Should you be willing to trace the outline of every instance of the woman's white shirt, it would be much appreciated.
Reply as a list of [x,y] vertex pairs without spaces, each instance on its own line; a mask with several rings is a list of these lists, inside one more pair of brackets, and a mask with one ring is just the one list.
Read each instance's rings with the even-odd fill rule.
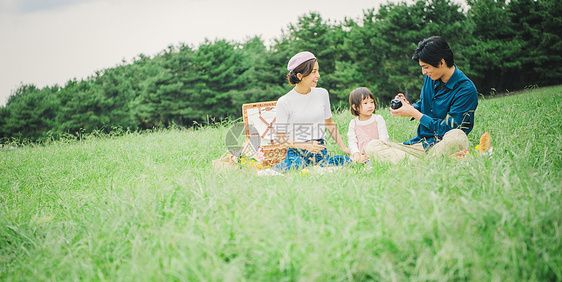
[[304,142],[315,139],[325,139],[325,120],[331,118],[332,116],[328,91],[322,88],[312,88],[308,94],[300,94],[293,89],[282,97],[278,99],[276,111],[276,124],[275,128],[278,133],[285,133],[288,138],[298,142]]

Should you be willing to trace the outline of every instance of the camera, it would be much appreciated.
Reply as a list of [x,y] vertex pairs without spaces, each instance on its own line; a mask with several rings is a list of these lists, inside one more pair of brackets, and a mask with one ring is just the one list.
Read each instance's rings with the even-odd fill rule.
[[391,101],[391,108],[395,110],[401,107],[402,105],[402,103],[400,99],[395,99]]

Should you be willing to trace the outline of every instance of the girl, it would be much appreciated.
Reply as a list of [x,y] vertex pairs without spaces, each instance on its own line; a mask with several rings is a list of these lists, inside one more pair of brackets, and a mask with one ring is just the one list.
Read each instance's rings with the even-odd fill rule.
[[365,153],[365,149],[371,141],[376,140],[389,141],[389,137],[385,122],[382,116],[374,114],[377,106],[373,94],[367,88],[361,87],[362,88],[357,88],[350,93],[349,100],[350,108],[352,115],[357,116],[349,123],[348,136],[348,140],[351,157],[352,160],[356,162],[367,162],[368,158]]
[[320,76],[319,71],[319,65],[315,56],[309,52],[300,52],[291,58],[287,68],[289,72],[287,76],[289,83],[295,87],[278,100],[276,115],[276,131],[279,144],[284,144],[289,147],[285,160],[274,166],[274,170],[283,172],[293,169],[301,169],[306,166],[317,164],[321,166],[332,165],[341,165],[352,161],[346,156],[340,156],[332,157],[328,156],[324,141],[327,129],[340,148],[345,154],[349,154],[349,150],[345,145],[332,118],[331,108],[328,91],[322,88],[316,88]]

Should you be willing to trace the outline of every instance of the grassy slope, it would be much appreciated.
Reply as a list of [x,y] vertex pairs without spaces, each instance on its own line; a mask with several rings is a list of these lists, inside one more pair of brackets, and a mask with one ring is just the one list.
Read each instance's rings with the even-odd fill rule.
[[[120,136],[89,137],[81,141],[61,141],[42,147],[29,146],[9,151],[0,151],[0,280],[72,279],[151,280],[369,280],[439,280],[452,279],[485,280],[562,280],[561,207],[562,87],[550,87],[518,95],[480,101],[475,130],[468,136],[474,146],[484,131],[492,133],[494,154],[491,158],[477,157],[464,162],[441,159],[421,160],[416,166],[376,164],[370,171],[348,167],[326,176],[289,174],[285,177],[256,177],[243,171],[217,173],[210,167],[210,160],[217,158],[225,151],[224,139],[226,127],[208,127],[198,130],[170,130]],[[391,117],[385,109],[379,111],[385,118],[393,141],[404,141],[413,135],[417,124],[404,118]],[[350,114],[342,112],[334,116],[345,133]]]

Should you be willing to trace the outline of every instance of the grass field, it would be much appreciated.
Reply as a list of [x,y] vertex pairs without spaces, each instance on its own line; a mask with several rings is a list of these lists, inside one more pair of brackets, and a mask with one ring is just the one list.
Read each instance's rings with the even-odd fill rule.
[[[476,115],[476,125],[469,138],[474,147],[483,132],[491,132],[493,156],[476,156],[461,162],[450,159],[423,159],[414,166],[375,164],[371,170],[351,166],[326,175],[290,173],[282,177],[258,177],[244,170],[216,173],[210,160],[218,158],[226,151],[224,139],[228,126],[209,126],[194,130],[173,129],[142,133],[91,134],[80,140],[67,139],[44,145],[19,146],[14,150],[0,149],[0,280],[114,280],[137,281],[199,280],[216,281],[264,281],[389,280],[562,281],[562,90],[561,86],[539,89],[512,96],[481,100]],[[413,136],[417,123],[404,118],[391,117],[387,109],[380,109],[389,129],[391,141],[401,142]],[[346,110],[334,116],[344,134],[351,116]],[[332,141],[328,147],[336,153],[336,147]]]

